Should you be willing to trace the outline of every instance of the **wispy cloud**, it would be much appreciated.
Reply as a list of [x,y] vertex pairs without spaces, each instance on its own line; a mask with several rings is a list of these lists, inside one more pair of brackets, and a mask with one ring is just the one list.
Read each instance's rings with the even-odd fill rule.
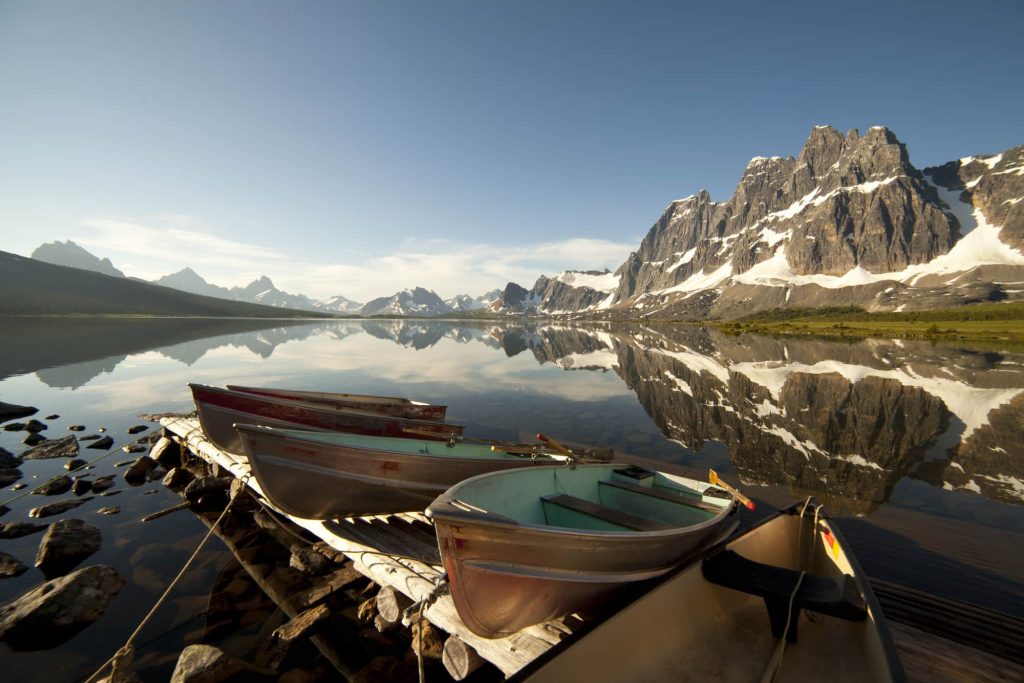
[[553,275],[566,269],[616,269],[640,240],[624,243],[597,239],[579,238],[531,244],[466,243],[449,240],[407,240],[389,252],[363,258],[357,263],[327,263],[299,255],[282,253],[259,245],[221,238],[194,216],[168,215],[152,219],[94,218],[82,222],[85,231],[74,240],[110,259],[130,276],[152,279],[189,266],[210,282],[223,286],[242,286],[261,274],[269,276],[280,289],[323,299],[339,294],[362,302],[420,285],[447,297],[462,293],[477,295],[512,281],[528,287],[542,274]]

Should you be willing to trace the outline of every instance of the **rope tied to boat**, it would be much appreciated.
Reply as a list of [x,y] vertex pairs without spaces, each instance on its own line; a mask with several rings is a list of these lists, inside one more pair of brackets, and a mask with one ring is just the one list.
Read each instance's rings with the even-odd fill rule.
[[203,548],[225,517],[251,477],[251,473],[246,473],[241,479],[243,486],[238,487],[217,519],[178,573],[129,637],[124,645],[95,671],[84,683],[93,683],[97,678],[107,667],[112,665],[116,668],[120,662],[123,665],[131,660],[134,650],[134,641],[166,600],[184,576]]
[[425,673],[423,663],[423,635],[425,618],[424,613],[426,609],[450,588],[447,572],[440,574],[435,581],[435,585],[429,594],[416,603],[406,608],[405,614],[416,613],[416,619],[418,647],[416,648],[419,683],[425,683]]

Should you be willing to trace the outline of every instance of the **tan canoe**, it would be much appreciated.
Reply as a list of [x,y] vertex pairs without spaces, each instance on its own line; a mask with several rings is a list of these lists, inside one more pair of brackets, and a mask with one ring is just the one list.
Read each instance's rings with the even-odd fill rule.
[[[903,681],[904,676],[883,616],[867,582],[836,527],[820,514],[815,523],[815,503],[786,510],[717,548],[704,558],[679,572],[590,631],[558,645],[518,674],[514,680],[545,683],[579,680],[594,683],[612,682],[713,681],[717,683],[745,683],[774,680],[781,683]],[[780,648],[787,623],[793,641]]]
[[446,414],[446,406],[423,403],[405,398],[343,393],[323,392],[267,387],[253,387],[228,384],[227,389],[240,392],[289,400],[303,401],[345,408],[367,410],[393,416],[414,419],[444,421]]

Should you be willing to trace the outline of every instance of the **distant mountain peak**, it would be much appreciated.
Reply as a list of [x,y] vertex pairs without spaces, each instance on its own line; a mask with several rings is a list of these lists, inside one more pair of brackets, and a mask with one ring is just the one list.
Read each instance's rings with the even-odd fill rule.
[[61,265],[101,273],[108,276],[124,278],[125,274],[113,266],[108,258],[101,259],[92,254],[71,240],[63,242],[57,241],[40,245],[31,253],[31,258],[55,265]]

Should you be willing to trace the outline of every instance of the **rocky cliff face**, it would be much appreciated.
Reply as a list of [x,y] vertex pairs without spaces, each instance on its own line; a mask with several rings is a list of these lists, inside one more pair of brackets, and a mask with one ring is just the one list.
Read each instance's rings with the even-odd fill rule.
[[364,305],[361,314],[368,317],[377,315],[424,316],[444,315],[452,310],[437,294],[432,291],[418,287],[411,290],[403,290],[390,297],[382,297],[371,301]]
[[860,305],[872,310],[914,309],[978,301],[1021,298],[1024,273],[1024,146],[994,156],[972,157],[922,171],[913,166],[905,146],[887,128],[875,127],[862,136],[854,129],[844,135],[827,125],[813,129],[798,157],[755,158],[747,165],[734,194],[727,202],[714,202],[706,191],[670,203],[634,253],[615,271],[616,285],[611,297],[581,296],[576,288],[549,291],[538,311],[633,317],[729,317],[786,306]]

